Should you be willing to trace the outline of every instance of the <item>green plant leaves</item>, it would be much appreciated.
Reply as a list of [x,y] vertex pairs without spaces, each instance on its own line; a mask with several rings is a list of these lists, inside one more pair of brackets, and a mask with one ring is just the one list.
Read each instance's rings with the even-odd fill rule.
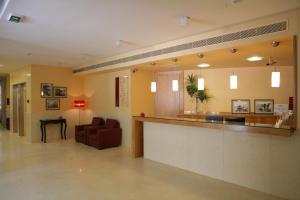
[[186,88],[188,95],[192,98],[196,98],[196,100],[200,100],[202,104],[204,101],[208,101],[211,97],[212,96],[209,96],[206,88],[203,90],[198,90],[197,82],[197,78],[196,75],[192,74],[191,74],[187,76],[186,81]]

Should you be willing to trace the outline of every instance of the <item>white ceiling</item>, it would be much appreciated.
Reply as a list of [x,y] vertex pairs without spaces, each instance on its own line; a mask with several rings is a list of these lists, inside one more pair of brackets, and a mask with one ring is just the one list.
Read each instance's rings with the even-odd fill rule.
[[[10,0],[6,10],[0,20],[0,64],[6,65],[0,68],[0,72],[7,72],[26,64],[40,64],[57,65],[67,67],[75,67],[96,61],[103,58],[113,56],[133,50],[207,31],[228,25],[289,10],[300,6],[300,0],[238,0],[239,3],[233,4],[231,0]],[[11,12],[25,16],[24,22],[19,24],[6,22],[6,16]],[[181,26],[178,18],[183,15],[191,16],[192,21],[186,26]],[[118,39],[129,42],[119,47],[115,44]]]

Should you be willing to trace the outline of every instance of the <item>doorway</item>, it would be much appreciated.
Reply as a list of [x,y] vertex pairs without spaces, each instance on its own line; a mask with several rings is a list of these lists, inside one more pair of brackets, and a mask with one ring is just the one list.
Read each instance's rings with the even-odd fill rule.
[[[163,116],[176,117],[178,114],[183,112],[183,72],[181,71],[172,71],[170,72],[160,72],[156,73],[157,88],[160,88],[156,91],[155,96],[155,114],[158,116]],[[179,84],[178,89],[178,91],[173,91],[172,86],[172,81],[174,80],[178,80]]]
[[17,84],[13,85],[13,132],[15,133],[19,133],[19,136],[24,136],[25,134],[25,115],[26,107],[25,102],[26,94],[26,84],[24,83],[19,83],[21,84]]

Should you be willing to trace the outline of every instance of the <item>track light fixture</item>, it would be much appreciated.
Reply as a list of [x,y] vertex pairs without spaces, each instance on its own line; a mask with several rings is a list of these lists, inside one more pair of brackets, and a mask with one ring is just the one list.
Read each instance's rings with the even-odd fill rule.
[[280,45],[280,42],[278,41],[273,41],[272,43],[272,47],[276,47]]
[[174,62],[174,63],[178,61],[178,59],[176,58],[172,58],[172,62]]
[[187,25],[189,21],[191,18],[188,16],[180,16],[180,20],[179,18],[180,22],[180,24],[183,26]]
[[232,48],[228,50],[231,52],[229,53],[236,53],[237,51],[237,49],[236,48]]
[[202,53],[200,53],[196,55],[200,58],[200,59],[204,57],[204,54]]

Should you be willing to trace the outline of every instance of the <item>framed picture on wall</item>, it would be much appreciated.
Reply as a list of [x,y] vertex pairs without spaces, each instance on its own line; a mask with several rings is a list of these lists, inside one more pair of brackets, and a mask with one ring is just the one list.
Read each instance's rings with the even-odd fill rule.
[[254,102],[254,110],[255,114],[273,114],[274,112],[274,100],[272,99],[255,99]]
[[250,99],[233,99],[232,102],[232,113],[235,114],[249,114],[250,112]]
[[53,85],[50,83],[41,83],[41,87],[40,91],[41,89],[40,93],[41,97],[45,98],[50,97],[52,97],[53,93],[52,95],[53,91]]
[[60,108],[60,99],[56,98],[47,98],[46,101],[46,110],[59,110]]
[[55,97],[62,98],[66,98],[67,96],[67,87],[53,87],[54,98]]

